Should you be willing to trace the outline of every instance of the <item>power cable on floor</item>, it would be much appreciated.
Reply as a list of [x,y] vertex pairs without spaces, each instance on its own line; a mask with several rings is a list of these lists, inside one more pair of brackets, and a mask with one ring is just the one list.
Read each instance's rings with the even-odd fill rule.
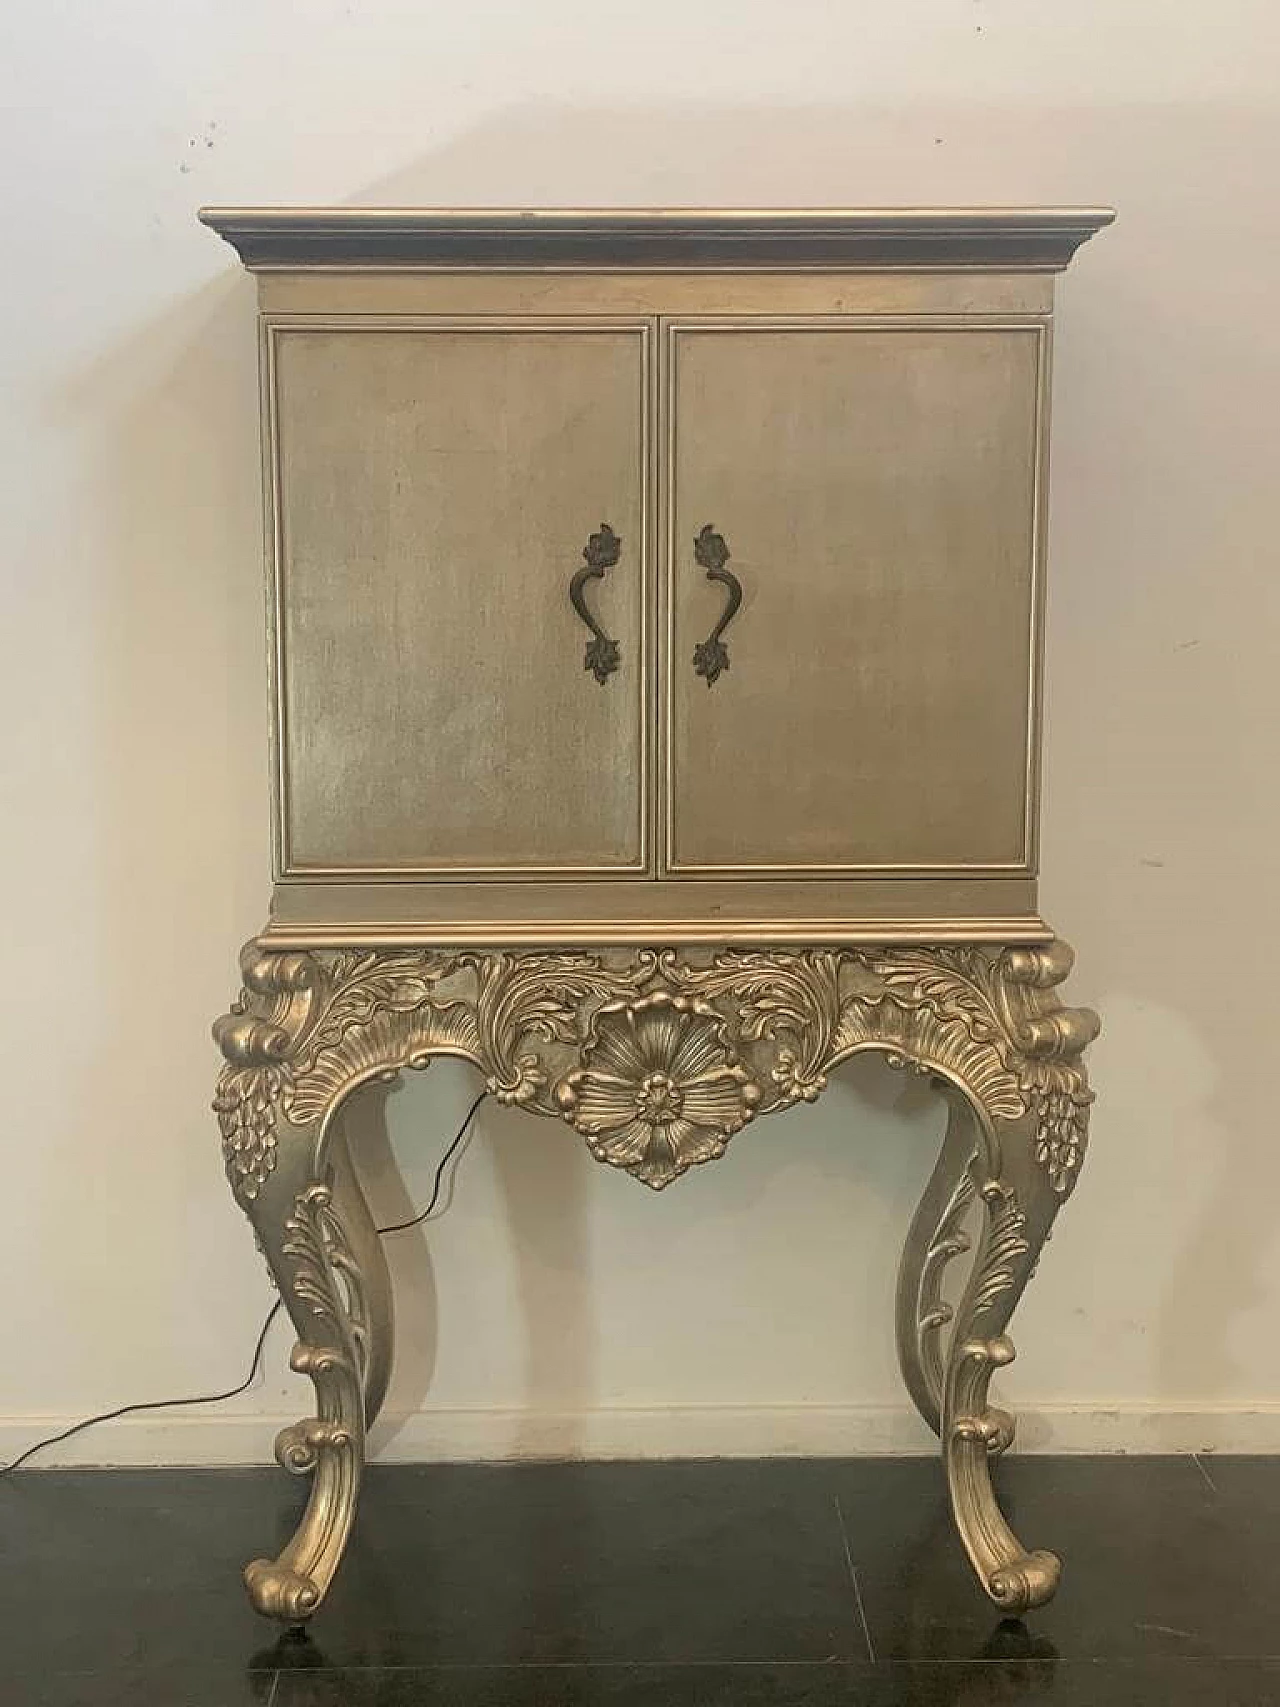
[[[259,1332],[247,1377],[236,1386],[220,1393],[154,1401],[135,1402],[85,1419],[60,1432],[37,1441],[10,1463],[0,1467],[0,1478],[11,1474],[36,1454],[48,1447],[61,1443],[93,1427],[137,1412],[190,1406],[213,1405],[239,1396],[251,1386],[257,1374],[270,1327],[283,1306],[283,1298],[277,1298],[271,1306]],[[436,1170],[431,1194],[426,1208],[409,1220],[375,1229],[380,1237],[407,1230],[424,1222],[432,1213],[438,1202],[448,1164],[461,1147],[476,1113],[488,1093],[482,1091],[472,1103],[458,1131],[443,1154]]]

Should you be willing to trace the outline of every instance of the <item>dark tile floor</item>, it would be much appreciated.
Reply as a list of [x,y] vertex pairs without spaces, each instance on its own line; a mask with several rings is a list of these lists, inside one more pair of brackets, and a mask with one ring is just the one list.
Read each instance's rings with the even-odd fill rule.
[[1030,1458],[1005,1460],[998,1471],[1004,1505],[1026,1543],[1059,1550],[1067,1566],[1057,1600],[1025,1624],[1001,1623],[977,1587],[950,1527],[938,1465],[930,1458],[493,1467],[374,1467],[355,1537],[330,1598],[303,1638],[280,1633],[249,1611],[238,1576],[247,1557],[273,1551],[291,1530],[302,1490],[279,1471],[27,1471],[0,1483],[0,1700],[8,1707],[270,1707],[651,1707],[887,1707],[1035,1703],[1280,1706],[1280,1557],[1280,1459]]

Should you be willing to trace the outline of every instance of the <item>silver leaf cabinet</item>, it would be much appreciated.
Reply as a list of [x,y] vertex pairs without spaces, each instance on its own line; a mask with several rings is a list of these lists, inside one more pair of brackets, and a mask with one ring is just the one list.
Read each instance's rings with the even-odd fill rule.
[[[994,1498],[989,1467],[1014,1430],[987,1396],[992,1373],[1014,1356],[1006,1326],[1083,1161],[1090,1097],[1081,1060],[1098,1020],[1057,998],[1072,957],[1036,912],[1038,757],[1053,276],[1112,215],[1104,208],[637,212],[206,209],[258,280],[270,643],[274,888],[269,922],[241,954],[242,994],[215,1029],[225,1062],[215,1097],[229,1180],[264,1249],[298,1336],[291,1364],[315,1383],[315,1414],[282,1432],[277,1458],[313,1479],[301,1525],[278,1557],[246,1568],[253,1605],[291,1623],[315,1613],[338,1567],[354,1518],[368,1430],[385,1394],[393,1349],[388,1268],[335,1115],[359,1086],[449,1054],[472,1062],[498,1100],[557,1120],[600,1160],[662,1189],[763,1117],[819,1096],[838,1064],[866,1049],[930,1078],[950,1106],[942,1152],[908,1234],[898,1280],[896,1335],[906,1388],[940,1444],[956,1527],[986,1594],[1011,1614],[1047,1601],[1060,1563],[1016,1538]],[[953,1292],[946,1270],[965,1255],[969,1273]]]

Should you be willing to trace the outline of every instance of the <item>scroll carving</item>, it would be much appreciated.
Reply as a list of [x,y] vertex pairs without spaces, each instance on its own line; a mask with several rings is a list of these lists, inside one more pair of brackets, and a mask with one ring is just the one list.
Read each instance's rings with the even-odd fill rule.
[[1006,949],[972,946],[717,952],[442,952],[421,948],[272,953],[250,944],[241,958],[245,990],[214,1032],[226,1060],[215,1100],[229,1179],[241,1200],[252,1201],[275,1166],[278,1121],[320,1124],[355,1085],[451,1054],[476,1063],[497,1100],[565,1120],[581,1133],[594,1155],[660,1190],[690,1167],[722,1155],[729,1139],[758,1115],[818,1097],[836,1065],[866,1048],[961,1086],[992,1122],[1029,1122],[1037,1161],[1060,1198],[1072,1190],[1085,1149],[1090,1096],[1079,1055],[1097,1031],[1096,1015],[1060,1005],[1054,991],[1072,965],[1069,948],[1059,943]]
[[[254,1559],[244,1574],[255,1607],[292,1622],[316,1611],[338,1566],[354,1516],[369,1420],[376,1413],[389,1369],[391,1320],[386,1264],[341,1136],[327,1137],[336,1109],[358,1086],[449,1054],[475,1063],[497,1101],[567,1122],[596,1157],[657,1189],[724,1152],[731,1138],[760,1115],[818,1098],[836,1066],[865,1049],[949,1084],[953,1120],[908,1240],[899,1279],[898,1349],[913,1401],[941,1438],[957,1527],[988,1595],[1008,1613],[1044,1602],[1057,1585],[1057,1558],[1023,1549],[995,1502],[988,1461],[1013,1440],[1014,1419],[988,1401],[991,1374],[1014,1356],[1006,1325],[1083,1158],[1090,1097],[1079,1057],[1098,1027],[1091,1012],[1062,1007],[1055,994],[1072,961],[1066,947],[890,946],[754,951],[479,952],[404,948],[273,952],[251,942],[242,954],[243,992],[214,1030],[225,1060],[215,1100],[229,1179],[252,1221],[299,1334],[290,1365],[315,1384],[317,1413],[279,1433],[277,1459],[314,1480],[299,1530],[276,1559]],[[973,1265],[958,1305],[943,1297],[943,1271],[972,1247]]]

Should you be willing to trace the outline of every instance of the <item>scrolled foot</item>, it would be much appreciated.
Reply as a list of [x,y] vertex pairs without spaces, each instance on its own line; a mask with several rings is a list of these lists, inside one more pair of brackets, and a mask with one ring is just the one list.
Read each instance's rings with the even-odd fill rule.
[[252,1605],[262,1615],[286,1622],[302,1622],[316,1611],[322,1598],[322,1590],[311,1578],[289,1567],[273,1561],[258,1558],[245,1567],[244,1579]]
[[1013,1560],[992,1573],[987,1580],[987,1591],[991,1599],[1009,1615],[1016,1615],[1046,1604],[1054,1596],[1061,1577],[1061,1561],[1054,1553],[1037,1549]]
[[251,1206],[251,1215],[299,1338],[290,1356],[290,1367],[313,1382],[317,1404],[315,1414],[283,1429],[276,1439],[276,1460],[292,1474],[312,1476],[307,1504],[294,1536],[275,1560],[257,1559],[246,1569],[245,1580],[253,1606],[263,1614],[290,1623],[302,1622],[319,1608],[338,1567],[353,1523],[364,1458],[367,1362],[371,1320],[364,1277],[352,1245],[343,1211],[351,1204],[326,1178],[315,1178],[316,1132],[281,1124],[278,1164]]
[[977,1197],[984,1212],[974,1269],[956,1315],[956,1329],[948,1353],[944,1382],[942,1433],[945,1463],[955,1524],[983,1589],[1001,1611],[1013,1617],[1050,1601],[1058,1585],[1062,1567],[1054,1553],[1026,1548],[1006,1522],[992,1483],[991,1460],[1008,1447],[1014,1436],[1014,1418],[988,1402],[992,1374],[1013,1362],[1016,1351],[1005,1327],[1032,1271],[1061,1199],[1034,1157],[1034,1129],[1028,1121],[999,1129],[977,1164],[987,1176],[979,1181]]

